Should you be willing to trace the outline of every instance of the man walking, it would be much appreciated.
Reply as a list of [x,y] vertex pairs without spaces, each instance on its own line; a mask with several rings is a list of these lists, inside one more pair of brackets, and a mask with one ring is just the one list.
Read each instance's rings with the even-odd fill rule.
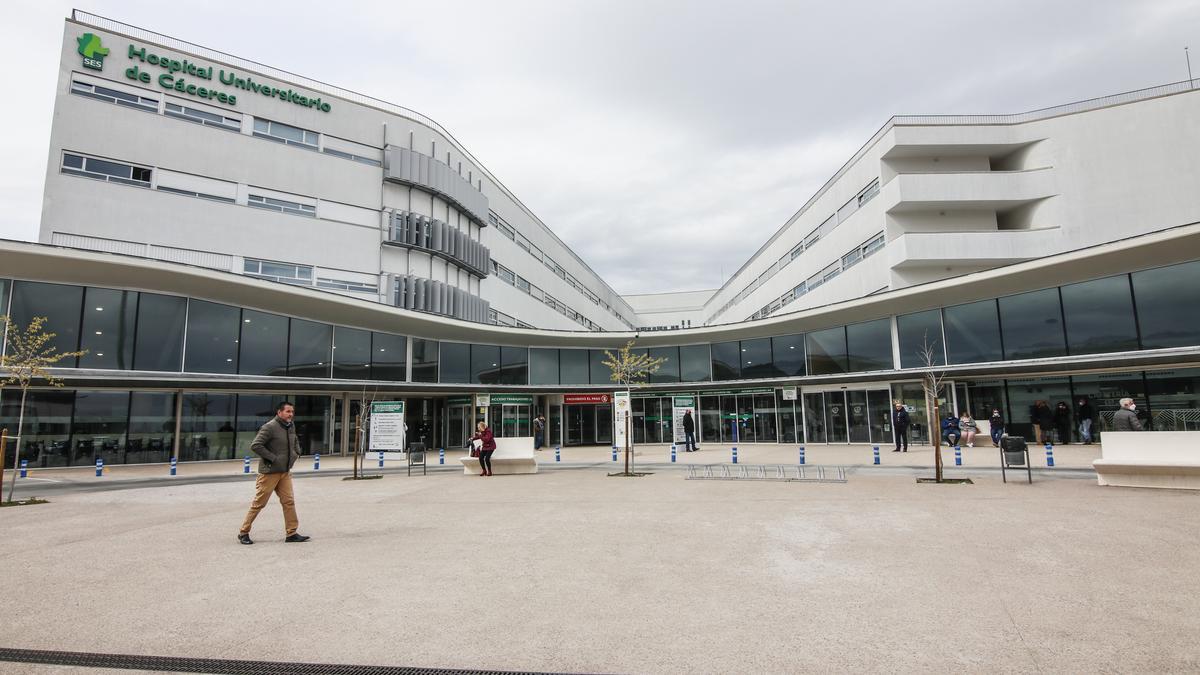
[[290,470],[299,456],[298,441],[293,421],[294,405],[286,401],[278,404],[276,416],[262,426],[251,445],[251,449],[260,457],[255,496],[239,532],[238,541],[245,545],[254,544],[249,535],[254,520],[266,504],[273,492],[277,494],[284,513],[285,533],[285,542],[296,543],[308,541],[310,537],[297,533],[298,519],[295,508],[293,485]]
[[545,443],[545,419],[543,415],[539,414],[533,419],[534,442],[535,450],[540,450]]
[[1114,431],[1143,431],[1143,425],[1135,413],[1136,405],[1132,398],[1123,398],[1119,401],[1121,408],[1115,413],[1113,421],[1113,427]]
[[696,450],[695,443],[695,426],[693,417],[690,409],[685,411],[682,421],[683,429],[685,437],[685,452],[693,452]]
[[908,446],[908,428],[910,423],[909,416],[905,407],[900,401],[895,401],[892,416],[892,423],[896,446],[893,452],[900,452],[903,445],[903,452],[907,452]]

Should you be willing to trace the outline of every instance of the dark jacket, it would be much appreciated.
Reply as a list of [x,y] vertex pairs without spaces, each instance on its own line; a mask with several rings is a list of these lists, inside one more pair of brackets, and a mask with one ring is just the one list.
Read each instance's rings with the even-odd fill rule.
[[1003,431],[1005,424],[1002,416],[998,413],[992,415],[989,419],[989,424],[992,431]]
[[895,410],[893,407],[892,418],[893,426],[900,431],[906,430],[910,424],[909,416],[906,409]]
[[1071,415],[1072,415],[1070,407],[1064,403],[1056,406],[1054,413],[1054,420],[1055,426],[1062,428],[1070,427],[1071,423]]
[[1054,413],[1048,405],[1034,406],[1033,413],[1033,422],[1044,430],[1053,428],[1054,424]]
[[695,425],[694,418],[689,414],[685,414],[682,419],[683,430],[689,434],[693,434],[695,429]]
[[1095,419],[1095,414],[1094,409],[1089,402],[1085,402],[1082,404],[1076,404],[1076,419],[1081,422],[1086,419]]
[[1126,408],[1122,408],[1115,413],[1113,423],[1114,431],[1143,431],[1143,426],[1135,412]]
[[485,428],[483,432],[478,432],[472,436],[472,440],[477,439],[482,440],[481,452],[495,451],[497,447],[492,430],[489,428]]
[[264,474],[289,472],[299,456],[298,440],[294,422],[286,426],[275,416],[261,427],[251,445],[251,450],[260,456],[259,472]]
[[952,415],[949,416],[941,422],[941,428],[943,435],[951,433],[958,435],[960,431],[959,422],[959,418]]

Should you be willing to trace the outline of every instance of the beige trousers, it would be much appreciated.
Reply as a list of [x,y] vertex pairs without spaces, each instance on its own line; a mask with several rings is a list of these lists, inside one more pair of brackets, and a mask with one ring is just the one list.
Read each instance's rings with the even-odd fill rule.
[[298,528],[298,517],[296,512],[292,479],[290,472],[278,473],[259,474],[257,478],[255,496],[239,532],[243,534],[249,534],[253,523],[259,513],[266,505],[272,493],[277,494],[284,513],[285,533],[289,536],[296,533]]

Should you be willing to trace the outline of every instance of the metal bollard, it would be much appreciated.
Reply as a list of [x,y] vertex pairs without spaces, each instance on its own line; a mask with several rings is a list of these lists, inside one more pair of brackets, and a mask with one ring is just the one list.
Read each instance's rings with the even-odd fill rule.
[[177,457],[172,457],[170,461],[170,465],[169,474],[171,476],[177,476]]
[[958,444],[954,447],[955,461],[955,466],[961,466],[962,464],[961,448]]
[[384,451],[380,450],[378,454],[378,467],[383,469],[384,465]]
[[616,463],[617,459],[618,450],[616,445],[612,445],[612,461]]
[[314,464],[313,471],[319,471],[320,467],[320,453],[314,453]]
[[245,474],[250,474],[250,469],[251,457],[249,456],[244,457],[243,472]]
[[880,465],[880,455],[879,446],[873,446],[873,465]]
[[676,461],[676,454],[677,450],[676,445],[672,442],[670,449],[670,461],[674,464]]
[[1046,459],[1047,467],[1053,467],[1055,466],[1053,454],[1053,447],[1051,443],[1046,443],[1045,445]]
[[732,463],[737,465],[738,461],[738,454],[736,446],[732,446]]
[[445,465],[445,448],[439,448],[439,465]]
[[102,458],[98,457],[96,459],[95,473],[96,477],[101,477],[103,474],[104,462]]
[[560,446],[556,446],[555,451],[555,461],[557,462],[561,462],[561,448]]
[[802,465],[806,464],[805,457],[805,446],[799,446],[799,464]]
[[20,467],[19,478],[27,478],[27,459],[22,459],[20,463]]

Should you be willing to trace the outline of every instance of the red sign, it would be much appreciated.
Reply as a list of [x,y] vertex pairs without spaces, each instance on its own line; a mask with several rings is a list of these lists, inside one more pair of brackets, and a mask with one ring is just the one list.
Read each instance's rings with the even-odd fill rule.
[[611,403],[611,395],[607,394],[566,394],[564,397],[564,404],[607,404]]

